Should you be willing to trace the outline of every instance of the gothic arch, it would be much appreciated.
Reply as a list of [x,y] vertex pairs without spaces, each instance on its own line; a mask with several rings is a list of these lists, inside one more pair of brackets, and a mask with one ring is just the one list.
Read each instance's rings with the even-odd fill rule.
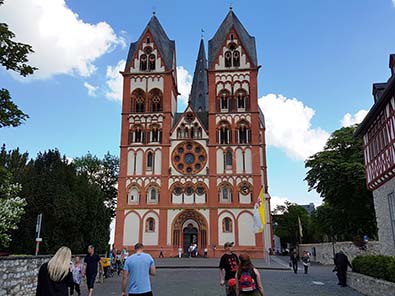
[[199,241],[198,246],[199,244],[199,250],[207,246],[207,242],[208,224],[206,218],[202,214],[195,210],[184,210],[177,215],[174,219],[172,223],[172,243],[174,247],[178,247],[182,245],[183,240],[182,242],[183,225],[187,220],[191,220],[195,221],[198,225],[199,229],[198,230]]

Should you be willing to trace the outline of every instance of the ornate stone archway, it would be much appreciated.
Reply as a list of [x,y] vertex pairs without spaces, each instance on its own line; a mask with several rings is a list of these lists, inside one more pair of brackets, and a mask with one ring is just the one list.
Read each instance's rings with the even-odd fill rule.
[[172,243],[174,248],[178,248],[178,247],[182,246],[183,240],[182,236],[183,234],[183,227],[184,223],[188,220],[192,220],[196,222],[198,226],[198,241],[199,249],[205,248],[207,245],[207,233],[208,227],[206,218],[202,214],[195,210],[184,210],[177,215],[173,221],[172,226]]

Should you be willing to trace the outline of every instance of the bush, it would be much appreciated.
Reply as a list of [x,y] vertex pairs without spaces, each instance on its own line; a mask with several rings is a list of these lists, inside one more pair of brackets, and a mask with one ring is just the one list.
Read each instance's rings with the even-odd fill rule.
[[395,257],[387,256],[381,256],[383,255],[375,256],[369,255],[367,256],[358,256],[352,261],[353,271],[359,273],[363,274],[380,279],[387,280],[385,281],[395,282]]

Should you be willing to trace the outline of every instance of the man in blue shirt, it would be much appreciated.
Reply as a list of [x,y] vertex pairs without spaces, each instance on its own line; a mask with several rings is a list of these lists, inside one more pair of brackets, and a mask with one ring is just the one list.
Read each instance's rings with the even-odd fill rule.
[[122,296],[128,295],[131,296],[135,295],[146,296],[153,296],[150,281],[150,275],[154,276],[156,274],[156,270],[153,259],[150,255],[143,252],[143,244],[137,243],[134,248],[135,248],[135,254],[127,258],[124,264],[122,287]]

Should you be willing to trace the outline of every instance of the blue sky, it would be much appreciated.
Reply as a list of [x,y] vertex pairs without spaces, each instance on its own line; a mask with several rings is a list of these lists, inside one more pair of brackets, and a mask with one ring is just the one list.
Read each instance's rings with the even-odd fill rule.
[[30,56],[31,63],[41,69],[26,80],[0,68],[0,87],[8,88],[15,103],[31,117],[21,127],[0,129],[0,143],[5,143],[8,149],[19,148],[34,157],[40,151],[57,148],[68,157],[74,158],[90,152],[101,157],[108,151],[118,156],[120,139],[121,85],[119,72],[127,55],[129,43],[138,39],[154,10],[169,37],[176,41],[177,62],[181,96],[179,110],[183,110],[194,69],[202,28],[206,45],[226,15],[231,2],[236,14],[249,32],[256,38],[258,58],[261,68],[259,76],[259,103],[266,117],[268,146],[267,150],[269,189],[274,204],[285,199],[302,204],[313,202],[317,204],[322,201],[316,193],[308,193],[305,178],[304,159],[322,148],[330,133],[342,126],[361,120],[373,103],[371,93],[372,83],[386,81],[390,74],[388,67],[389,53],[395,53],[395,8],[392,0],[298,0],[175,1],[151,0],[145,1],[7,0],[0,8],[0,19],[8,23],[17,36],[16,40],[31,44],[36,52]]

